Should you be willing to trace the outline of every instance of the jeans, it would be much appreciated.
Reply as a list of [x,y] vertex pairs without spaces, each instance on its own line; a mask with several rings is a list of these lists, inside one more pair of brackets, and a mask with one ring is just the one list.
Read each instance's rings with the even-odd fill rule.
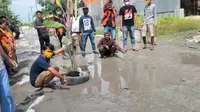
[[123,26],[123,47],[126,48],[127,47],[127,43],[128,33],[129,31],[131,43],[132,47],[135,47],[135,43],[134,32],[134,26]]
[[111,33],[111,36],[113,40],[116,40],[116,29],[112,27],[107,26],[105,27],[104,28],[104,33],[107,32]]
[[83,32],[82,41],[82,51],[85,52],[86,51],[86,47],[88,36],[90,39],[90,40],[92,47],[93,51],[96,51],[96,46],[94,40],[94,32],[88,33],[90,32],[85,32],[84,34]]
[[8,74],[5,67],[4,68],[0,70],[0,98],[1,112],[14,112],[15,110],[13,99],[11,94],[10,87],[8,79]]

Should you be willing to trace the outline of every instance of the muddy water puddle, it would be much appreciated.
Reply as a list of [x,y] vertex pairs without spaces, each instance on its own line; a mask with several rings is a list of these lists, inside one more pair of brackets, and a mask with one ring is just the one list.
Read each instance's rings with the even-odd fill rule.
[[190,65],[200,66],[200,55],[192,54],[182,53],[180,54],[179,54],[181,58],[181,63],[185,64]]
[[98,94],[117,93],[126,90],[130,90],[135,91],[140,93],[143,92],[147,93],[152,91],[154,89],[162,87],[168,84],[180,84],[179,79],[175,76],[171,79],[172,77],[168,74],[172,74],[176,71],[172,69],[172,70],[169,71],[165,66],[160,66],[155,63],[151,64],[144,62],[139,62],[132,60],[125,61],[115,57],[113,58],[101,59],[100,60],[98,56],[91,55],[87,55],[84,61],[88,63],[87,68],[91,75],[91,79],[89,81],[90,85],[84,88],[81,93],[86,94]]

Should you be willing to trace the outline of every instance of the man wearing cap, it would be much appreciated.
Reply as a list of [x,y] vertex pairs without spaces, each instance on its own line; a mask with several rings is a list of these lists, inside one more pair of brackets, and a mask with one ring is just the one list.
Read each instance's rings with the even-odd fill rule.
[[98,54],[98,52],[96,50],[96,46],[94,40],[94,35],[96,35],[96,32],[94,23],[93,18],[89,15],[88,14],[89,11],[87,7],[84,7],[83,10],[84,15],[82,16],[81,17],[79,21],[80,29],[81,34],[80,34],[82,37],[82,50],[83,54],[82,52],[83,57],[85,57],[86,46],[87,42],[87,38],[89,37],[92,45],[93,52],[94,54]]
[[125,5],[126,6],[121,7],[120,12],[119,10],[120,20],[120,29],[123,33],[123,46],[126,51],[127,51],[127,44],[128,32],[129,32],[131,40],[131,44],[134,52],[136,50],[135,45],[134,30],[134,24],[136,29],[138,28],[137,13],[137,11],[135,7],[134,6],[130,4],[130,0],[123,0],[123,1]]

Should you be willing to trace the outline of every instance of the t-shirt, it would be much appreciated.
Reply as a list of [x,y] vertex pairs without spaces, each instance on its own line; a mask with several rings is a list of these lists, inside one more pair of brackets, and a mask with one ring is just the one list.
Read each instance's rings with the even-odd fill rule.
[[92,32],[96,32],[94,22],[91,16],[87,15],[83,15],[83,17],[82,15],[79,21],[80,29],[80,31],[84,33],[87,32],[91,33]]
[[107,23],[107,25],[105,26],[113,27],[112,21],[112,17],[109,17]]
[[79,30],[79,24],[80,16],[78,16],[76,20],[75,17],[71,17],[72,25],[72,32],[75,33],[79,33],[80,31],[79,32],[80,28]]
[[121,16],[123,16],[123,26],[133,26],[134,24],[134,13],[138,13],[137,12],[136,8],[132,5],[128,5],[130,6],[124,6],[120,9],[119,14]]
[[30,71],[30,81],[31,85],[35,86],[33,85],[35,85],[35,81],[40,74],[41,73],[44,71],[47,71],[49,67],[52,67],[49,65],[49,61],[51,61],[46,59],[41,55],[40,55],[33,64]]

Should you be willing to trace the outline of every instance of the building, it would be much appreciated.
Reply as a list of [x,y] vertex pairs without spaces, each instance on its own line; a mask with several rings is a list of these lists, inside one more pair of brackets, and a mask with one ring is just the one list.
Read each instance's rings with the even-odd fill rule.
[[[181,0],[153,0],[152,2],[157,6],[158,16],[169,16],[184,17],[183,10],[181,10]],[[100,22],[103,16],[103,10],[102,10],[104,5],[107,0],[101,0],[101,2],[94,4],[88,6],[90,10],[90,15],[92,15],[95,20],[95,24],[98,26],[101,26]],[[138,15],[143,15],[143,11],[145,4],[145,0],[130,0],[131,2],[136,8],[138,12]],[[117,10],[119,11],[120,7],[124,5],[122,1],[124,0],[113,0],[114,3]]]

